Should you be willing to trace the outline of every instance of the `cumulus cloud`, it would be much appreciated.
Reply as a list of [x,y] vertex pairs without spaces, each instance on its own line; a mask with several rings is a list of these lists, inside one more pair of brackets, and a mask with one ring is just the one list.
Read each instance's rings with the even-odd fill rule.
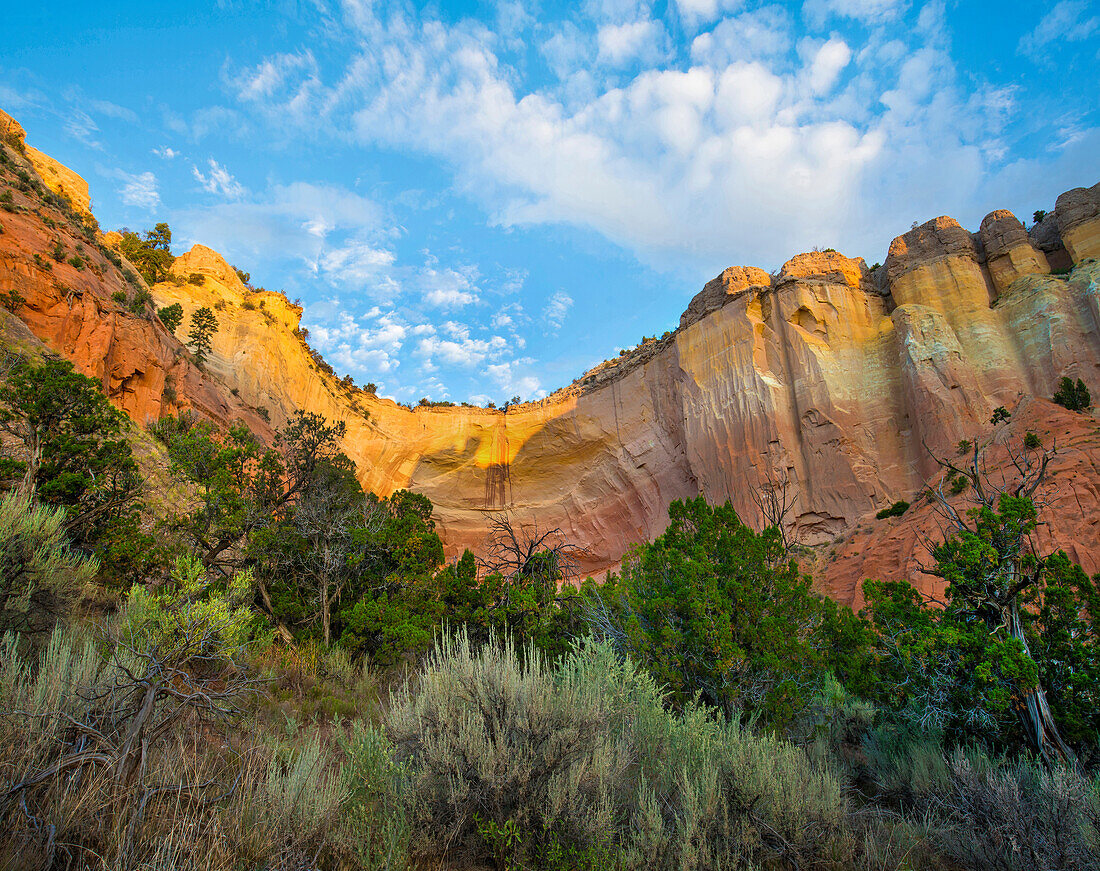
[[[590,0],[552,35],[526,23],[521,36],[539,52],[556,77],[550,85],[529,76],[529,56],[475,20],[439,20],[396,3],[349,3],[344,6],[351,57],[338,63],[318,53],[279,56],[238,74],[240,102],[278,128],[428,156],[453,168],[455,187],[483,206],[492,221],[504,226],[565,223],[595,231],[650,263],[689,262],[707,269],[737,261],[775,266],[794,250],[812,248],[825,240],[854,254],[875,255],[885,227],[933,214],[953,213],[964,219],[1012,186],[1005,155],[1005,116],[1014,92],[972,83],[955,68],[942,3],[909,4],[901,0],[812,0],[800,11],[776,4],[751,8],[718,0],[682,0],[674,8],[635,0]],[[486,300],[477,278],[430,266],[438,274],[405,275],[401,284],[429,306],[460,308]],[[1021,49],[1095,31],[1085,3],[1063,0],[1044,16]],[[794,15],[812,15],[833,26],[868,25],[859,45],[839,33],[796,42]],[[689,42],[642,60],[643,33],[665,35],[678,18],[686,24]],[[1094,140],[1093,130],[1067,132],[1067,149]]]
[[681,19],[688,28],[694,28],[713,21],[721,15],[735,11],[743,5],[743,0],[674,0],[677,10]]
[[833,88],[841,71],[847,66],[852,56],[851,50],[843,40],[837,37],[833,37],[823,44],[815,53],[808,71],[809,82],[812,93],[819,96],[829,93]]
[[361,286],[380,277],[381,271],[393,264],[396,258],[392,251],[377,247],[367,242],[353,240],[341,246],[330,248],[322,252],[318,259],[318,264],[321,271],[334,280],[342,284],[355,284]]
[[430,361],[441,361],[447,364],[468,368],[482,365],[488,358],[497,357],[504,353],[509,346],[502,336],[492,336],[486,339],[466,336],[448,339],[432,336],[421,339],[416,348],[416,353]]
[[161,158],[167,160],[171,160],[178,156],[179,152],[167,146],[160,148],[153,148],[152,153]]
[[602,62],[615,66],[623,65],[636,61],[644,62],[652,60],[659,56],[664,35],[664,28],[660,23],[647,19],[615,25],[611,24],[605,25],[597,31],[598,57]]

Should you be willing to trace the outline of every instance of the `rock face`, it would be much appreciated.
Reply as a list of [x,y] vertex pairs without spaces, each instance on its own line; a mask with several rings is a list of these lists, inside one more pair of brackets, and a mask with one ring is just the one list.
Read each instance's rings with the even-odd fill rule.
[[[580,567],[591,574],[616,565],[631,545],[664,529],[669,500],[702,494],[712,501],[730,500],[746,520],[759,521],[751,491],[770,482],[788,481],[795,495],[793,535],[804,544],[820,546],[817,579],[834,597],[858,604],[858,583],[868,576],[905,576],[928,586],[918,571],[920,533],[934,521],[915,498],[940,472],[931,454],[952,455],[959,440],[991,437],[991,411],[1004,405],[1015,417],[996,437],[1020,439],[1029,429],[1058,444],[1065,465],[1055,468],[1053,505],[1042,535],[1073,552],[1089,572],[1100,570],[1100,438],[1096,416],[1067,413],[1047,401],[1062,374],[1081,379],[1100,397],[1100,265],[1088,259],[1100,244],[1095,187],[1065,194],[1037,240],[1008,212],[994,212],[973,236],[948,217],[937,218],[895,239],[885,266],[871,274],[863,260],[831,251],[796,255],[775,276],[746,266],[727,269],[692,300],[676,332],[593,369],[567,389],[508,409],[402,407],[337,379],[297,330],[302,310],[279,294],[253,292],[215,251],[199,245],[176,260],[172,279],[151,288],[158,307],[179,302],[186,316],[174,337],[155,318],[134,316],[110,297],[127,286],[103,246],[90,253],[94,267],[78,274],[62,263],[46,274],[33,261],[46,257],[54,235],[30,212],[3,218],[8,231],[0,237],[0,292],[18,288],[28,302],[17,312],[40,338],[101,378],[113,399],[140,423],[188,407],[221,422],[242,418],[265,439],[299,408],[347,424],[345,446],[365,487],[383,495],[405,487],[429,496],[449,555],[483,548],[490,515],[503,510],[562,532],[583,548]],[[182,344],[194,309],[212,307],[220,324],[204,371],[198,369]],[[1069,276],[1050,276],[1047,253],[1061,249],[1078,260]],[[873,513],[901,498],[916,504],[901,520],[874,522]]]
[[1022,223],[1008,210],[998,210],[991,213],[983,220],[980,231],[980,240],[985,254],[988,271],[997,294],[1006,293],[1016,279],[1024,275],[1050,273],[1050,266],[1045,254],[1033,245]]
[[[195,366],[188,351],[162,325],[148,305],[132,312],[129,301],[144,284],[128,264],[116,265],[113,253],[84,226],[70,220],[65,213],[39,200],[36,193],[12,189],[14,212],[3,212],[3,233],[0,237],[0,295],[15,294],[17,305],[6,304],[47,347],[73,361],[79,370],[100,380],[113,402],[140,425],[189,407],[216,421],[227,423],[240,418],[269,438],[272,429],[256,412],[230,393],[223,383]],[[17,170],[33,171],[34,166],[9,147],[6,152]],[[51,250],[60,242],[65,258],[56,261]],[[123,266],[133,275],[135,284],[125,278]],[[79,268],[68,260],[77,256]]]
[[1055,210],[1055,219],[1065,247],[1074,262],[1089,258],[1100,258],[1100,182],[1090,188],[1078,188],[1065,192],[1058,197]]
[[8,140],[20,150],[36,170],[44,184],[52,191],[68,198],[76,211],[88,216],[92,215],[88,183],[79,175],[50,157],[25,143],[25,131],[15,119],[0,109],[0,139]]

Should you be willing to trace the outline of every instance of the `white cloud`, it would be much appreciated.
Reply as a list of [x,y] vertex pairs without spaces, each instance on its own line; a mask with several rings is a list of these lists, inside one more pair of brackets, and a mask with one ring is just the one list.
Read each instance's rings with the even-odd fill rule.
[[209,175],[204,175],[196,166],[192,165],[192,174],[206,192],[223,196],[227,199],[234,200],[242,198],[248,191],[238,182],[226,168],[217,163],[214,159],[210,158],[208,162],[210,168]]
[[682,21],[690,28],[713,21],[722,14],[730,13],[741,7],[743,0],[675,0],[675,4]]
[[816,51],[808,71],[808,76],[810,88],[813,94],[820,96],[827,94],[832,90],[840,73],[848,64],[851,59],[852,54],[847,44],[841,38],[833,37],[826,42]]
[[[210,207],[186,210],[174,217],[173,226],[178,226],[181,238],[190,242],[199,242],[217,247],[232,258],[272,261],[288,258],[299,258],[314,274],[322,269],[321,260],[326,253],[332,256],[331,269],[336,270],[341,262],[363,264],[362,257],[354,258],[352,252],[338,253],[344,248],[383,232],[381,210],[371,200],[336,186],[296,182],[289,185],[274,185],[262,194],[231,202],[222,202]],[[350,237],[344,244],[330,242],[330,235]]]
[[395,256],[392,251],[376,247],[366,242],[352,241],[342,246],[325,250],[320,256],[318,262],[321,271],[333,280],[343,284],[356,284],[361,285],[381,279],[381,271],[395,262]]
[[1088,14],[1090,10],[1095,11],[1096,7],[1085,0],[1060,0],[1044,15],[1035,28],[1027,33],[1020,39],[1017,50],[1021,53],[1039,59],[1050,43],[1057,41],[1082,41],[1100,30],[1100,17]]
[[533,361],[529,358],[523,358],[518,360],[501,362],[497,364],[490,364],[485,367],[486,374],[496,383],[501,392],[510,398],[517,395],[522,399],[530,399],[539,398],[545,395],[537,377],[517,371],[518,368],[529,366]]
[[138,115],[132,110],[106,100],[96,99],[91,99],[86,101],[90,108],[95,112],[106,117],[124,121],[135,124],[139,121]]
[[499,336],[493,336],[487,339],[480,339],[467,337],[456,339],[442,339],[433,336],[422,339],[417,345],[416,353],[430,361],[439,360],[447,364],[469,368],[480,365],[488,358],[501,355],[508,347],[506,340]]
[[664,35],[664,27],[654,20],[643,20],[616,25],[608,24],[600,28],[597,33],[598,57],[603,62],[616,67],[636,61],[650,61],[659,56]]
[[573,299],[562,291],[557,291],[552,295],[543,311],[543,317],[551,328],[557,330],[561,328],[568,313],[573,304]]
[[[1007,91],[970,85],[953,64],[943,4],[925,3],[912,28],[874,28],[856,51],[840,36],[794,43],[791,12],[776,4],[726,16],[691,41],[690,60],[647,62],[638,72],[589,73],[598,46],[605,60],[636,58],[629,35],[654,18],[651,4],[615,0],[585,4],[586,21],[546,39],[546,31],[526,30],[561,80],[546,88],[526,83],[526,61],[513,63],[498,37],[467,19],[449,23],[418,17],[406,7],[355,4],[352,59],[331,76],[308,64],[281,75],[277,88],[257,88],[272,95],[247,101],[275,127],[425,155],[453,167],[456,188],[484,206],[493,222],[507,226],[562,222],[594,230],[651,263],[688,262],[708,268],[739,261],[771,266],[826,239],[853,254],[881,255],[883,227],[897,226],[899,210],[916,217],[949,212],[965,219],[981,187],[985,201],[1008,187],[1000,179],[1005,113],[1014,96]],[[459,307],[486,299],[475,278],[428,264],[426,271],[402,277],[405,293],[428,305]],[[907,9],[902,2],[835,0],[820,6],[829,13],[869,23],[891,20]],[[722,14],[717,2],[684,4],[677,14],[704,19]]]
[[720,69],[733,62],[740,60],[762,60],[778,57],[790,49],[792,24],[786,10],[779,6],[765,6],[755,10],[722,20],[713,30],[698,36],[692,42],[690,52],[693,60]]
[[803,7],[803,13],[809,21],[820,27],[830,15],[854,19],[869,25],[876,25],[897,19],[909,6],[908,0],[807,0]]
[[428,263],[421,269],[417,277],[417,282],[427,304],[436,308],[452,309],[472,304],[479,300],[478,289],[473,282],[476,278],[476,270],[462,270],[449,267],[439,268],[431,258]]
[[167,146],[161,148],[154,148],[152,151],[153,154],[165,160],[172,160],[180,153]]
[[160,204],[157,180],[154,174],[148,171],[138,174],[130,174],[120,171],[114,174],[123,182],[122,186],[118,191],[119,196],[123,203],[150,211],[155,210]]

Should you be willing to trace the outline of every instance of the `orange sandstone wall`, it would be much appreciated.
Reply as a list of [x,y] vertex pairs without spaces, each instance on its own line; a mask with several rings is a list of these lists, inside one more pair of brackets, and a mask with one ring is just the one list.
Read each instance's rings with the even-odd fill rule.
[[858,605],[858,584],[864,577],[907,575],[927,586],[919,572],[921,532],[934,522],[920,505],[899,521],[870,523],[876,509],[917,494],[938,471],[928,451],[948,454],[960,439],[988,435],[991,410],[1006,405],[1018,418],[997,437],[1022,437],[1025,427],[1073,441],[1054,477],[1056,511],[1042,533],[1052,545],[1068,547],[1089,571],[1100,570],[1099,429],[1095,416],[1066,414],[1047,401],[1061,375],[1083,378],[1100,397],[1100,265],[1100,185],[1063,193],[1051,215],[1029,233],[1008,211],[993,212],[972,235],[948,217],[936,218],[894,240],[886,264],[872,273],[863,261],[832,252],[798,254],[774,276],[750,267],[728,269],[694,297],[674,334],[595,368],[572,385],[542,400],[501,411],[475,408],[408,409],[341,383],[314,359],[296,333],[301,311],[279,294],[251,292],[217,252],[200,245],[178,258],[173,270],[185,283],[164,282],[151,289],[158,307],[179,301],[188,317],[199,305],[214,307],[220,325],[205,372],[195,367],[182,342],[153,318],[133,316],[110,297],[126,284],[116,268],[92,245],[93,268],[80,273],[63,264],[46,273],[35,264],[61,232],[69,248],[78,241],[70,229],[50,229],[27,201],[21,214],[2,216],[7,232],[0,236],[0,292],[17,288],[28,300],[18,313],[39,337],[102,381],[115,402],[141,423],[188,407],[223,423],[242,418],[266,439],[298,408],[347,422],[346,449],[365,487],[382,494],[409,487],[430,497],[449,554],[483,546],[489,513],[505,510],[563,532],[583,548],[582,569],[593,574],[618,563],[629,546],[664,529],[668,501],[701,493],[715,501],[730,499],[746,519],[757,519],[750,492],[767,479],[790,481],[797,498],[792,517],[796,539],[821,548],[815,571],[824,590]]

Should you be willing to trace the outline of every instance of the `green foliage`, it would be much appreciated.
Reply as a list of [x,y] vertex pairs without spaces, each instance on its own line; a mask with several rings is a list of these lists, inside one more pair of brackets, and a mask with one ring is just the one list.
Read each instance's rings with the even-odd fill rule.
[[211,351],[211,339],[218,329],[218,321],[210,307],[203,306],[194,311],[191,316],[191,326],[188,336],[188,343],[192,348],[197,363],[201,366]]
[[129,297],[125,290],[117,290],[112,293],[112,300],[121,305],[127,304]]
[[143,237],[136,233],[126,230],[122,231],[121,251],[138,270],[141,275],[149,285],[165,280],[175,259],[170,250],[172,234],[167,223],[162,222],[156,224],[152,230],[146,232]]
[[991,422],[994,426],[1001,422],[1009,420],[1011,415],[1004,406],[998,406],[994,411],[991,418]]
[[369,382],[363,387],[364,391],[368,393],[374,395],[377,391],[377,385],[373,382]]
[[200,286],[204,283],[204,276],[199,273],[190,273],[187,280],[191,285]]
[[964,439],[959,441],[956,449],[957,455],[965,455],[972,449],[973,444],[970,440]]
[[1091,396],[1087,387],[1081,379],[1077,379],[1076,384],[1068,377],[1062,377],[1059,388],[1052,398],[1054,402],[1071,411],[1085,411],[1091,407]]
[[56,239],[51,249],[51,254],[54,260],[58,262],[63,262],[65,259],[65,250],[60,239]]
[[180,303],[174,303],[158,310],[158,316],[167,329],[171,332],[174,333],[181,323],[183,318],[183,309]]
[[34,505],[24,497],[10,493],[0,498],[0,631],[38,632],[47,629],[68,611],[83,587],[93,579],[98,568],[96,561],[71,551],[64,530],[65,513],[63,509]]
[[841,868],[853,857],[845,822],[846,804],[835,777],[814,768],[801,750],[689,704],[680,715],[669,711],[653,678],[604,644],[581,643],[553,668],[530,646],[521,652],[495,639],[475,650],[464,635],[446,639],[417,676],[396,693],[383,720],[411,794],[412,859],[427,863],[495,861],[500,868],[753,868],[784,860],[811,868],[831,858]]
[[700,695],[703,700],[730,713],[751,712],[778,726],[790,720],[807,702],[830,655],[822,632],[826,613],[822,600],[810,592],[810,581],[784,553],[778,529],[769,528],[759,535],[741,522],[730,505],[711,507],[701,498],[671,503],[667,532],[627,556],[620,576],[611,576],[599,594],[597,628],[652,672],[681,705]]
[[140,315],[145,313],[146,306],[153,303],[153,298],[151,293],[145,288],[139,288],[135,293],[129,304],[129,308],[132,313]]
[[277,451],[264,449],[248,429],[242,425],[233,426],[223,435],[207,422],[183,415],[178,418],[167,417],[149,428],[165,444],[174,467],[198,485],[200,505],[175,520],[174,525],[192,545],[207,567],[235,568],[234,550],[248,534],[258,527],[283,499],[282,486],[285,468]]
[[1100,763],[1100,747],[1096,744],[1100,731],[1100,597],[1100,575],[1089,578],[1081,567],[1072,562],[1062,550],[1044,561],[1044,584],[1031,591],[1026,600],[1029,606],[1022,612],[1028,644],[1039,671],[1039,681],[1046,690],[1048,702],[1066,740],[1081,751],[1083,762]]
[[1048,214],[1047,211],[1041,209],[1039,210],[1035,210],[1033,214],[1033,220],[1034,224],[1038,224],[1042,222]]
[[1034,450],[1041,448],[1042,444],[1037,434],[1033,432],[1029,431],[1026,434],[1023,442],[1025,449]]
[[0,306],[13,313],[19,312],[18,310],[25,302],[25,298],[17,289],[13,288],[4,293],[0,293]]
[[[1100,722],[1088,687],[1100,676],[1100,660],[1095,619],[1100,603],[1095,585],[1061,553],[1042,563],[1019,548],[1034,529],[1038,517],[1029,498],[1001,495],[997,509],[982,507],[971,512],[973,527],[957,531],[933,550],[934,572],[946,582],[945,607],[932,607],[906,582],[866,581],[867,614],[879,634],[876,643],[880,679],[877,698],[926,731],[942,732],[952,745],[973,740],[1018,749],[1029,742],[1019,719],[1020,700],[1044,686],[1058,726],[1078,748],[1094,747],[1100,735]],[[1008,630],[1014,620],[1023,621],[1023,635]]]
[[84,259],[77,255],[73,255],[69,257],[67,263],[79,271],[84,269],[85,263]]
[[964,476],[953,477],[953,475],[950,479],[950,493],[953,495],[958,495],[964,492],[970,485],[970,481]]
[[909,502],[903,500],[899,500],[887,508],[883,509],[876,513],[876,519],[885,519],[891,517],[901,516],[907,511],[910,506]]
[[250,277],[250,273],[244,271],[236,267],[233,267],[234,271],[241,282],[243,284],[247,287],[251,288]]
[[345,758],[341,771],[342,784],[347,798],[342,817],[360,865],[365,868],[396,869],[405,867],[412,835],[408,819],[409,793],[407,766],[399,764],[394,759],[394,746],[380,730],[360,720],[354,723],[348,736],[339,739]]
[[253,595],[253,579],[250,571],[238,572],[224,586],[208,583],[202,562],[192,557],[182,556],[177,558],[170,583],[152,592],[142,585],[135,585],[130,591],[121,619],[122,632],[128,643],[138,649],[167,650],[181,649],[186,651],[177,661],[181,664],[200,657],[219,656],[236,657],[254,633],[256,620],[249,604]]
[[142,482],[129,445],[122,432],[124,418],[108,402],[96,381],[74,371],[71,362],[48,357],[38,365],[18,360],[0,387],[0,428],[23,445],[20,458],[4,457],[0,466],[9,477],[21,477],[19,491],[47,505],[65,509],[67,530],[80,546],[91,544],[113,523],[131,516]]

